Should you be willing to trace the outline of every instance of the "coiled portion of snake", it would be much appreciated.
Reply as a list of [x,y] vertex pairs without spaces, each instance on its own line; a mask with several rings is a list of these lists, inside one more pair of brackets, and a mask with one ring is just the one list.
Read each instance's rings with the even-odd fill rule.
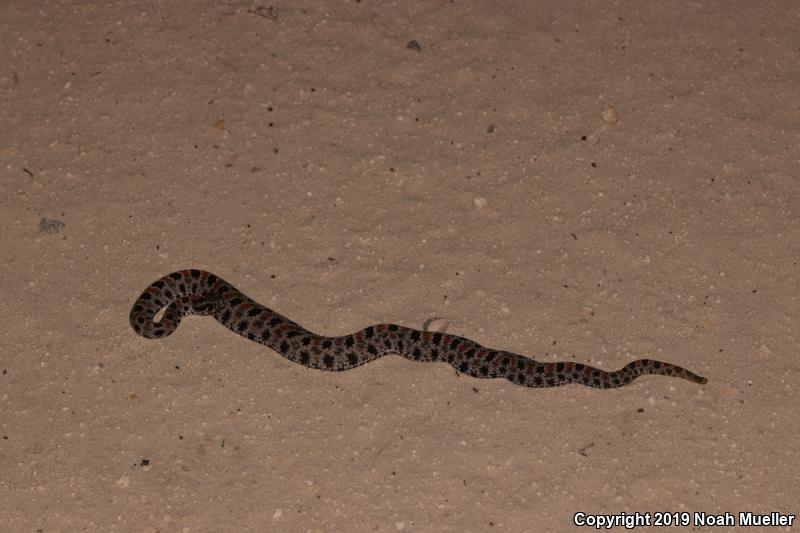
[[[447,362],[458,371],[477,378],[504,378],[516,384],[529,387],[552,387],[574,383],[596,388],[614,388],[627,385],[639,376],[648,374],[678,377],[703,385],[707,379],[677,365],[650,359],[634,360],[618,371],[607,371],[577,362],[557,362],[543,363],[519,354],[485,347],[474,341],[460,336],[419,330],[393,324],[376,324],[349,335],[330,337],[315,334],[284,316],[254,301],[226,281],[209,272],[193,269],[174,272],[152,283],[137,299],[130,313],[130,324],[137,334],[152,339],[166,337],[175,331],[183,317],[192,314],[212,316],[224,326],[242,336],[269,347],[291,361],[312,368],[331,371],[342,371],[362,365],[390,353],[395,353],[413,361]],[[160,321],[155,321],[155,315],[166,306]]]

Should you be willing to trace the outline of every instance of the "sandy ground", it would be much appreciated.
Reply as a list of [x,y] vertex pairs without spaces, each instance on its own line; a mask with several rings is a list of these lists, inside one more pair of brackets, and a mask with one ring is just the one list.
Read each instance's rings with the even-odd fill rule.
[[[574,514],[686,513],[696,531],[743,529],[738,512],[798,514],[800,489],[798,359],[800,96],[800,13],[795,2],[446,2],[144,2],[17,1],[2,2],[0,96],[2,296],[0,310],[0,528],[4,531],[222,532],[227,531],[529,532],[574,530]],[[392,356],[345,373],[324,373],[297,365],[203,317],[191,317],[169,338],[154,342],[136,336],[128,325],[128,311],[142,288],[163,275],[187,266],[212,270],[260,301],[322,334],[344,334],[381,321],[417,327],[433,316],[446,318],[450,332],[547,361],[580,361],[613,370],[643,355],[680,364],[710,378],[706,387],[666,377],[646,377],[625,388],[605,391],[576,386],[539,390],[458,375],[447,364],[421,364]],[[700,527],[694,513],[732,513],[738,526]]]

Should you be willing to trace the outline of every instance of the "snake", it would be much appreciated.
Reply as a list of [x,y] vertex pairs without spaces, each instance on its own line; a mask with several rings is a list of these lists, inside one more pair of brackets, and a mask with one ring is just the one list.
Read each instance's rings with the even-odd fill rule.
[[[361,366],[392,352],[413,361],[430,362],[447,362],[459,372],[477,378],[504,378],[517,385],[537,388],[576,384],[603,389],[615,388],[627,385],[641,375],[654,375],[678,377],[702,385],[708,380],[678,365],[651,359],[637,359],[615,371],[608,371],[577,362],[542,362],[513,352],[488,348],[471,339],[442,332],[420,330],[393,324],[374,324],[349,335],[327,336],[316,334],[281,314],[258,303],[217,275],[198,269],[187,269],[171,273],[150,284],[135,301],[130,313],[130,324],[136,334],[149,339],[159,339],[174,333],[184,316],[193,315],[212,316],[225,327],[246,338],[267,346],[292,362],[311,368],[329,371],[342,371]],[[163,310],[160,320],[155,318]]]

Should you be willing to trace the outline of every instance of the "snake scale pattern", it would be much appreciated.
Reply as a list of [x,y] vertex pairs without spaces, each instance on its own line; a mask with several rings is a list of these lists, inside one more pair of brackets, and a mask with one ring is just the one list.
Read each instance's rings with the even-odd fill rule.
[[[529,387],[551,387],[574,383],[596,388],[614,388],[627,385],[639,376],[649,374],[679,377],[703,385],[708,380],[680,366],[651,359],[640,359],[631,362],[618,371],[607,371],[576,362],[555,362],[543,363],[515,353],[487,348],[470,339],[443,333],[424,331],[391,324],[372,325],[350,335],[328,337],[315,334],[284,316],[256,302],[224,280],[209,272],[193,269],[174,272],[152,283],[136,300],[130,314],[130,324],[137,334],[152,339],[166,337],[176,330],[185,315],[210,315],[226,327],[242,336],[271,348],[289,360],[311,368],[333,371],[342,371],[365,364],[389,353],[395,353],[413,361],[448,362],[458,371],[477,378],[505,378],[516,384]],[[155,321],[156,314],[166,306],[160,321]]]

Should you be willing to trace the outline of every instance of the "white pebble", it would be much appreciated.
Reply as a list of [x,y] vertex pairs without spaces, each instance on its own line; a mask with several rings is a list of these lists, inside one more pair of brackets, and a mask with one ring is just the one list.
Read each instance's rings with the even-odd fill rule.
[[479,196],[475,196],[472,200],[474,206],[478,208],[483,208],[487,206],[488,202],[486,198]]

